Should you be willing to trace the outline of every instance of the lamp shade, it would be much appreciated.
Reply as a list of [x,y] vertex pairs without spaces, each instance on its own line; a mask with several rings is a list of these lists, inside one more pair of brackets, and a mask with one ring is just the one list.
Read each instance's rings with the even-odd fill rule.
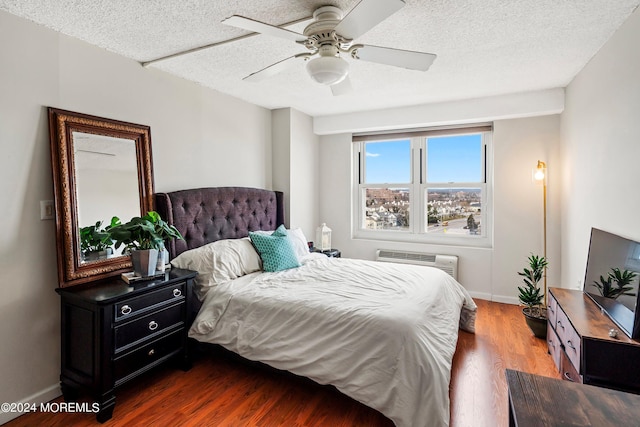
[[349,70],[349,64],[342,58],[335,56],[320,56],[307,62],[306,67],[308,72],[312,79],[319,83],[327,85],[332,85],[340,82],[346,78]]

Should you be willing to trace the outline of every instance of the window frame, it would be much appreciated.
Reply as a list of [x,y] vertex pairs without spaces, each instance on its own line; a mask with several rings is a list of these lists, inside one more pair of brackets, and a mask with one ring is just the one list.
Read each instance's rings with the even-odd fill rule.
[[[422,129],[415,131],[403,131],[391,133],[376,133],[353,135],[353,167],[352,212],[352,235],[354,239],[360,239],[425,243],[456,246],[491,247],[493,239],[493,185],[492,124],[476,124],[467,126]],[[484,182],[427,183],[427,138],[437,136],[453,136],[465,134],[481,134],[482,173]],[[482,235],[477,236],[434,233],[427,233],[427,190],[433,188],[481,188],[481,217]],[[366,171],[366,162],[365,147],[367,142],[401,140],[411,139],[411,160],[410,183],[365,183]],[[408,188],[410,193],[409,216],[409,226],[407,230],[386,230],[365,228],[366,208],[366,188]]]

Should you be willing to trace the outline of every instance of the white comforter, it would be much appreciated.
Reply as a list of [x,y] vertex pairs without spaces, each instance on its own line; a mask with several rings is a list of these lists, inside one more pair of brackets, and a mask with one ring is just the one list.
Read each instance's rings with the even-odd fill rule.
[[218,344],[251,360],[264,362],[270,366],[310,378],[321,384],[331,384],[345,394],[383,413],[399,427],[444,426],[449,424],[449,387],[452,358],[456,347],[459,325],[473,333],[476,306],[466,290],[452,278],[440,270],[427,267],[328,257],[315,253],[304,260],[302,267],[275,273],[253,273],[216,287],[208,292],[201,310],[190,330],[189,336],[198,340]]

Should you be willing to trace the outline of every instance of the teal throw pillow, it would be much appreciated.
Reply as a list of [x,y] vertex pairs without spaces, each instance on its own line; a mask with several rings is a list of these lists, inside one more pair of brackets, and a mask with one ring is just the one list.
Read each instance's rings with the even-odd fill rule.
[[288,232],[285,226],[283,225],[281,225],[270,235],[275,236],[288,236]]
[[259,253],[263,263],[263,270],[269,272],[274,272],[299,267],[299,263],[293,247],[287,235],[287,230],[282,225],[270,235],[249,232],[249,237]]

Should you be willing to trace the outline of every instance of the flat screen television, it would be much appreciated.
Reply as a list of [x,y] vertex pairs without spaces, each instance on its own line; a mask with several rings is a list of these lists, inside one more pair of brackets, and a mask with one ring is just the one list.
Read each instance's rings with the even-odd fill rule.
[[[640,338],[640,308],[638,301],[640,278],[640,243],[596,228],[592,228],[584,284],[584,291],[596,304],[600,306],[625,334],[632,338]],[[622,293],[615,277],[625,276],[629,279],[625,286],[628,290]]]

